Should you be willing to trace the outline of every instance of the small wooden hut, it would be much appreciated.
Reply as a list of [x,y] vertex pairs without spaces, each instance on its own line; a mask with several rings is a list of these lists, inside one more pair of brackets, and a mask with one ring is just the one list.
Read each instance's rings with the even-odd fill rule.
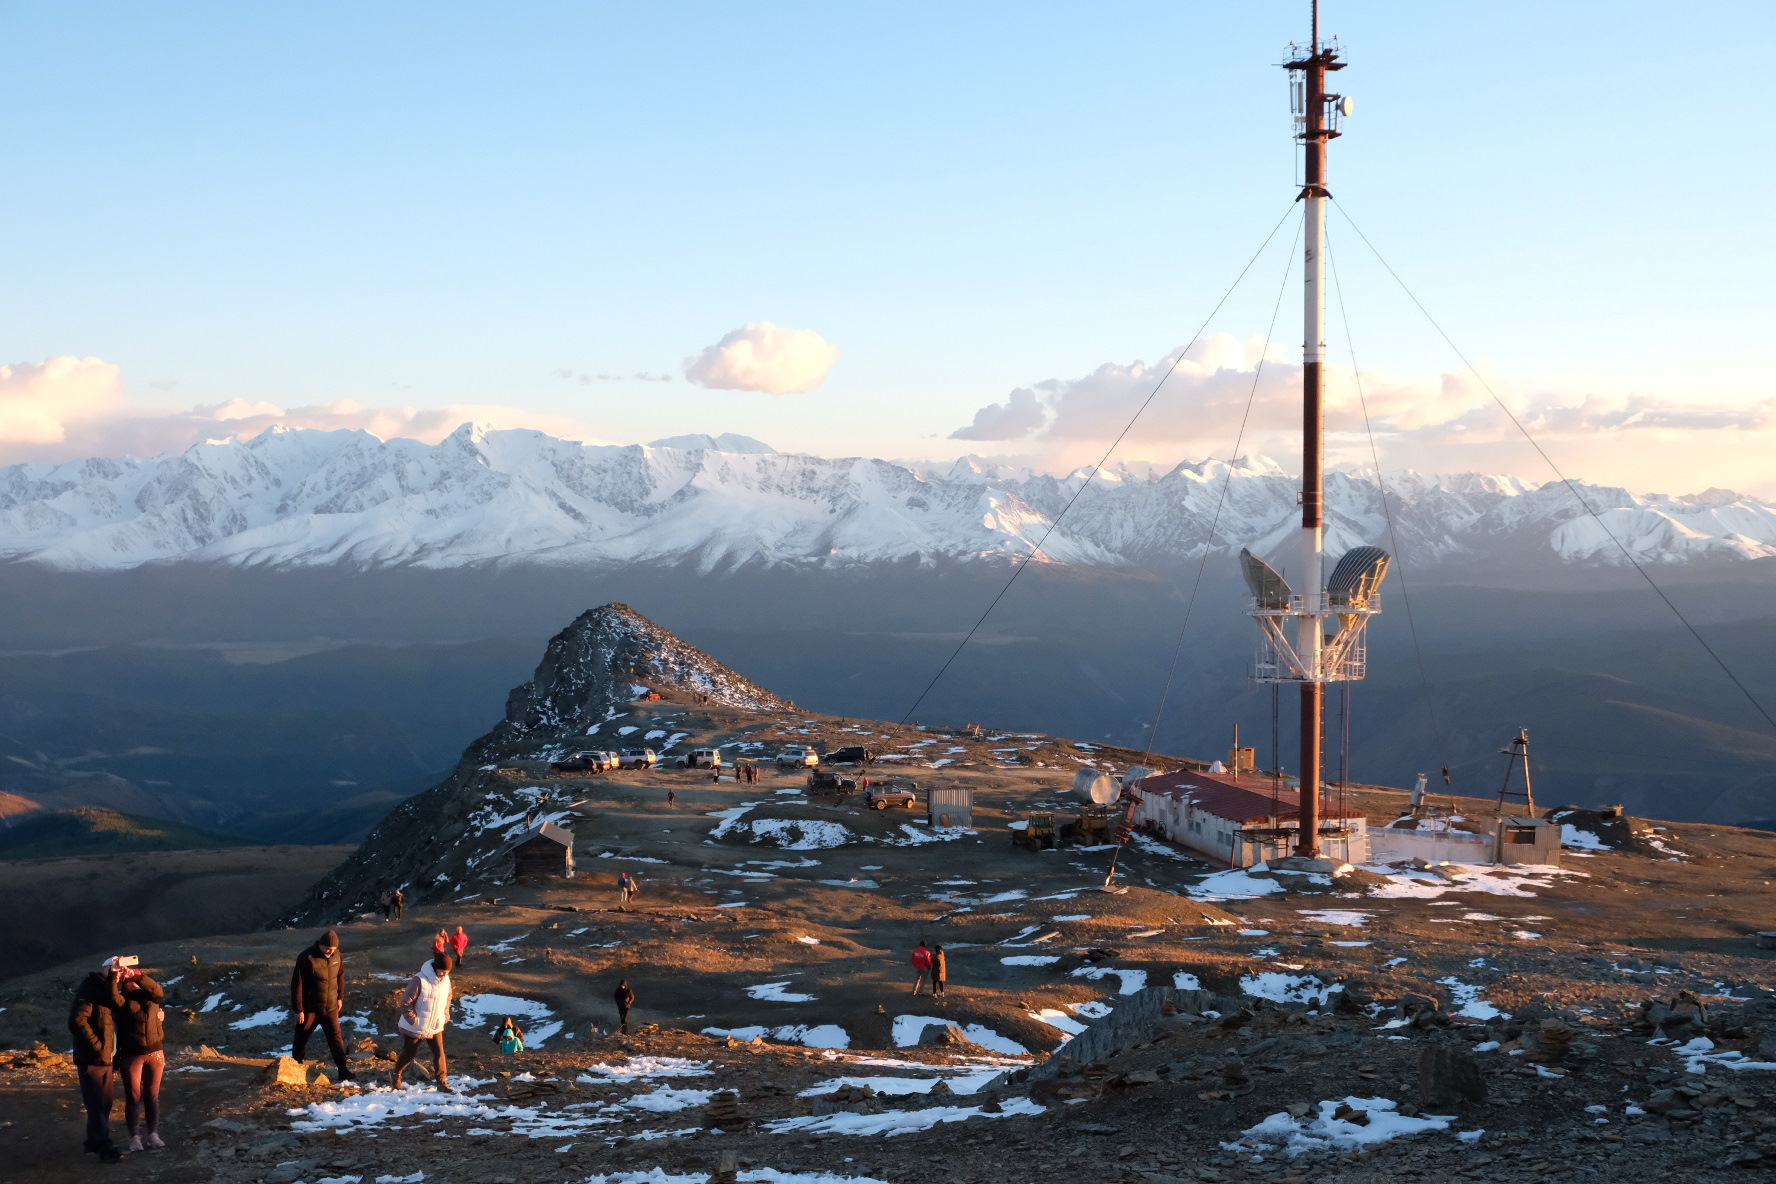
[[572,878],[574,873],[572,832],[552,822],[543,822],[523,834],[512,847],[515,878],[520,880],[549,877]]

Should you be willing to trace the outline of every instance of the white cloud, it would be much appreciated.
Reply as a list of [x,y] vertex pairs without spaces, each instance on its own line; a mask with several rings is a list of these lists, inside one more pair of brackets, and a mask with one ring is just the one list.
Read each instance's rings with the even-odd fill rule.
[[813,331],[781,328],[769,322],[754,322],[727,334],[719,342],[684,360],[687,380],[712,389],[762,391],[779,394],[808,392],[818,387],[840,355],[839,350]]
[[53,357],[41,362],[0,366],[0,443],[56,444],[65,439],[70,426],[111,413],[123,396],[119,367],[96,358]]
[[150,455],[177,452],[205,439],[251,438],[272,427],[366,430],[382,438],[411,437],[435,444],[462,423],[471,421],[497,428],[530,428],[569,438],[599,443],[579,424],[567,418],[498,405],[450,404],[434,408],[370,406],[347,400],[289,408],[240,398],[175,412],[133,402],[122,384],[118,367],[95,358],[52,357],[42,362],[0,366],[0,463],[31,461],[56,462],[93,456]]
[[[1242,454],[1274,456],[1292,468],[1299,454],[1301,367],[1288,359],[1296,348],[1221,335],[1152,365],[1107,363],[1081,378],[1050,380],[1014,390],[1002,401],[978,409],[971,423],[951,433],[951,439],[1001,442],[1007,451],[1062,467],[1097,459],[1177,360],[1178,364],[1117,452],[1124,459],[1173,459],[1228,455],[1245,419]],[[1652,480],[1673,488],[1726,483],[1768,491],[1776,481],[1766,458],[1776,449],[1776,400],[1746,401],[1683,399],[1652,395],[1608,396],[1564,390],[1525,390],[1487,374],[1487,383],[1568,475],[1642,489]],[[1363,370],[1360,384],[1384,468],[1508,473],[1544,481],[1553,475],[1472,373],[1445,374],[1432,381]],[[1333,465],[1368,467],[1372,462],[1356,377],[1349,369],[1328,365],[1325,380],[1327,455]]]

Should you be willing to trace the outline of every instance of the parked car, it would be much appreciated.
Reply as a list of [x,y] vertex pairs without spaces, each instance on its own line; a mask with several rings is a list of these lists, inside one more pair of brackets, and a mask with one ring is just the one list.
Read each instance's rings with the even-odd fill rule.
[[571,753],[559,760],[550,763],[553,771],[566,773],[601,773],[615,766],[616,762],[615,754],[600,750],[585,750]]
[[873,784],[865,792],[865,801],[868,808],[880,810],[895,807],[914,809],[918,801],[918,788],[916,784],[907,782],[889,784]]
[[813,749],[805,746],[793,745],[784,748],[776,757],[777,766],[795,768],[817,766],[821,759]]
[[826,764],[861,764],[866,765],[872,763],[876,755],[869,749],[863,746],[848,746],[836,750],[826,755],[823,759]]
[[677,765],[682,768],[718,768],[722,766],[722,756],[719,749],[710,748],[693,749],[687,756],[679,758]]
[[840,794],[855,792],[858,787],[857,778],[844,776],[822,769],[814,769],[808,774],[807,787],[810,791]]
[[622,750],[620,760],[621,767],[646,769],[655,766],[658,760],[657,754],[650,748],[627,748]]

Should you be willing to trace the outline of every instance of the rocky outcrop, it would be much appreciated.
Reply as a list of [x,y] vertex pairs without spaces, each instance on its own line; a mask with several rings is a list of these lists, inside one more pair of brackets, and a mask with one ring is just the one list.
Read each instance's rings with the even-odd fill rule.
[[510,692],[505,718],[494,730],[471,746],[464,759],[479,762],[512,757],[529,740],[584,735],[589,727],[605,722],[660,684],[707,696],[713,702],[756,710],[786,709],[788,702],[718,662],[626,605],[613,603],[586,612],[551,640],[532,680]]
[[518,835],[541,821],[571,825],[571,815],[547,787],[499,772],[502,765],[522,759],[556,759],[568,750],[598,743],[587,734],[653,692],[676,691],[712,703],[752,710],[785,710],[792,705],[690,645],[628,606],[612,603],[584,613],[551,640],[533,678],[510,693],[505,719],[469,747],[451,776],[434,788],[401,803],[372,830],[354,856],[319,883],[294,913],[276,924],[338,923],[372,910],[384,889],[400,886],[411,904],[452,889],[472,878],[498,873],[501,855]]

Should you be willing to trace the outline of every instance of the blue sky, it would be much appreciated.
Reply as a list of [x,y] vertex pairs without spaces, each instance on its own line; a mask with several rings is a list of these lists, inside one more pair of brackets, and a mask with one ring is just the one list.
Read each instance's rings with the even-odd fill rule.
[[[6,4],[0,16],[10,64],[0,75],[0,125],[14,168],[3,194],[8,266],[0,294],[0,363],[89,356],[115,367],[116,394],[86,396],[84,431],[13,433],[43,457],[110,439],[94,424],[239,400],[284,409],[351,400],[366,407],[506,407],[625,443],[686,431],[739,431],[816,453],[951,457],[969,449],[1073,461],[1098,447],[1091,432],[980,444],[946,438],[1012,389],[1059,379],[1048,399],[1106,363],[1151,362],[1183,343],[1294,196],[1282,48],[1305,33],[1305,3],[1073,5],[361,4]],[[1666,455],[1684,477],[1755,481],[1772,387],[1757,354],[1768,336],[1770,154],[1758,149],[1770,102],[1736,52],[1767,25],[1768,7],[1746,3],[1432,5],[1331,0],[1325,22],[1350,48],[1341,84],[1359,103],[1333,153],[1333,191],[1473,356],[1537,413],[1615,399],[1615,417],[1542,418],[1579,470]],[[1361,362],[1408,390],[1436,388],[1455,360],[1334,221]],[[708,390],[685,381],[684,359],[759,320],[817,333],[843,355],[811,394]],[[1290,230],[1210,328],[1243,339],[1266,332]],[[1467,451],[1405,432],[1396,457],[1428,468],[1529,467],[1504,445]],[[1210,424],[1200,439],[1137,435],[1135,452],[1197,456],[1225,443]],[[1294,358],[1300,317],[1292,295],[1275,336]],[[562,378],[559,373],[672,375],[674,382]],[[17,398],[55,401],[42,380]]]

